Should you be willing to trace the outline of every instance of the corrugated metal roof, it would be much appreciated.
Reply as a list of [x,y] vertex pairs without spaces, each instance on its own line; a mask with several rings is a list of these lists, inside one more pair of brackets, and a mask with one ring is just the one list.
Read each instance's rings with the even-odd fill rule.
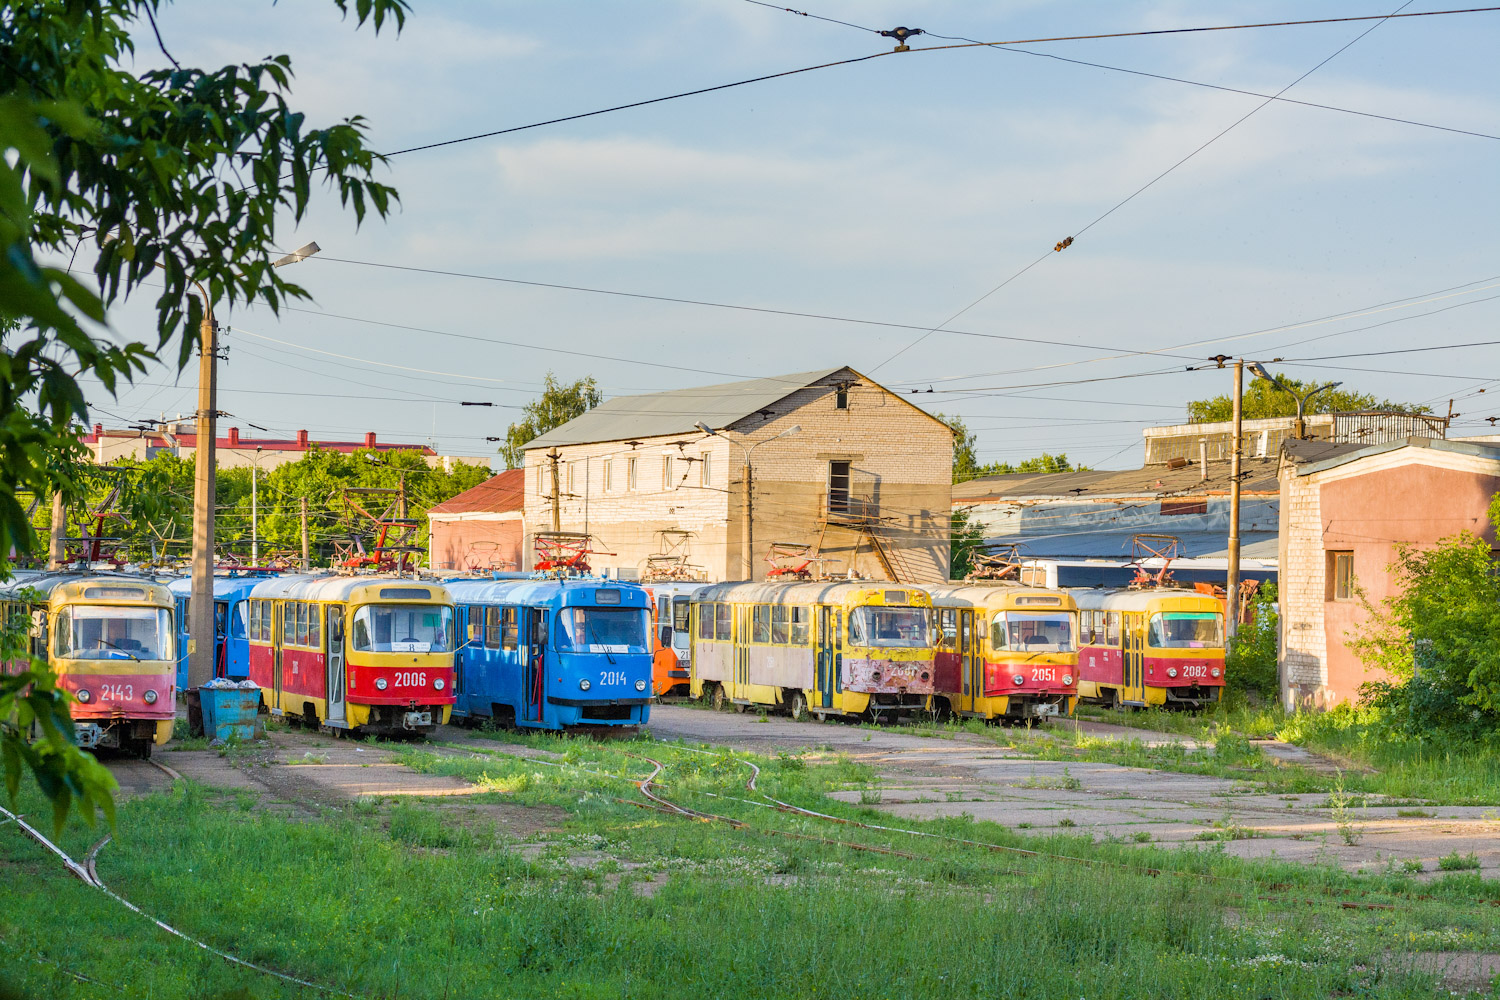
[[[953,486],[953,504],[959,506],[986,500],[1007,500],[1031,497],[1075,497],[1079,498],[1189,496],[1208,494],[1227,494],[1231,485],[1230,464],[1209,462],[1208,477],[1204,480],[1195,462],[1174,470],[1157,464],[1136,470],[1047,473],[1022,473],[985,477]],[[1278,458],[1242,458],[1242,493],[1279,493]]]
[[852,369],[837,367],[823,370],[640,395],[616,397],[527,443],[525,450],[589,443],[619,441],[694,432],[697,420],[716,430],[723,429],[822,379]]
[[515,469],[503,472],[474,487],[430,508],[428,512],[429,517],[434,515],[485,512],[497,513],[522,510],[524,495],[524,469]]

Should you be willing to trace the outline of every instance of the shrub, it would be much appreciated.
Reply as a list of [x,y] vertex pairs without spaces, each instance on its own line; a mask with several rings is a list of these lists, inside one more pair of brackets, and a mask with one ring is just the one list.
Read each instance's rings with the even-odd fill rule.
[[1231,647],[1226,654],[1225,684],[1228,692],[1249,695],[1256,700],[1271,701],[1276,700],[1278,683],[1277,673],[1278,629],[1279,616],[1276,611],[1277,590],[1275,584],[1265,583],[1258,590],[1254,604],[1255,614],[1253,622],[1240,626]]

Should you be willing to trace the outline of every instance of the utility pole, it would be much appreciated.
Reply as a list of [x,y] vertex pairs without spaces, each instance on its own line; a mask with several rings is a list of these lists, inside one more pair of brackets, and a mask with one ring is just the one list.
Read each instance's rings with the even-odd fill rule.
[[405,485],[406,472],[404,470],[399,473],[398,490],[398,498],[397,517],[403,520],[407,519],[408,513],[407,499]]
[[199,336],[200,369],[196,433],[191,594],[189,605],[190,635],[194,645],[189,657],[187,687],[198,688],[213,678],[215,645],[213,587],[215,532],[214,516],[216,505],[216,377],[217,327],[208,291],[195,281],[203,301],[203,313]]
[[1226,614],[1226,635],[1230,640],[1236,635],[1239,603],[1240,550],[1241,462],[1243,358],[1234,362],[1234,378],[1232,418],[1233,422],[1233,437],[1231,458],[1230,521],[1227,548]]
[[49,535],[49,569],[55,570],[62,567],[65,557],[66,521],[66,509],[63,492],[58,490],[53,493],[52,501],[51,524]]
[[300,498],[300,520],[302,557],[301,562],[301,570],[305,573],[309,571],[309,543],[308,520],[308,501],[305,496]]
[[258,543],[258,498],[257,494],[258,476],[258,461],[262,447],[257,444],[255,460],[252,467],[252,566],[259,566]]
[[546,454],[550,464],[551,483],[550,487],[552,532],[556,533],[561,531],[560,508],[559,465],[560,452],[554,447]]
[[744,479],[745,499],[744,549],[745,580],[753,582],[754,577],[753,554],[754,550],[753,537],[753,467],[748,449],[746,450]]

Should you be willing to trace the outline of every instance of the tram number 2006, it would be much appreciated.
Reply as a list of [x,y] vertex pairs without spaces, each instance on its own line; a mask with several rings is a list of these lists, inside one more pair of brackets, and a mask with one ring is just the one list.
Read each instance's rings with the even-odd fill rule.
[[1057,669],[1054,667],[1032,667],[1032,682],[1047,681],[1057,681]]
[[414,686],[425,687],[427,683],[427,675],[423,672],[399,671],[394,674],[394,685],[399,687],[402,686]]

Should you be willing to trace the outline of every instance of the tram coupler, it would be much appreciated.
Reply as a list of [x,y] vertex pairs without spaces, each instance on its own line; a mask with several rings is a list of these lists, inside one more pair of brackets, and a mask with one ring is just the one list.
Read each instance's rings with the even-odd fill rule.
[[425,712],[410,711],[405,713],[402,718],[402,727],[407,730],[415,730],[432,727],[432,712]]
[[105,730],[95,723],[75,723],[75,734],[78,747],[82,749],[92,749],[100,745],[105,735]]

